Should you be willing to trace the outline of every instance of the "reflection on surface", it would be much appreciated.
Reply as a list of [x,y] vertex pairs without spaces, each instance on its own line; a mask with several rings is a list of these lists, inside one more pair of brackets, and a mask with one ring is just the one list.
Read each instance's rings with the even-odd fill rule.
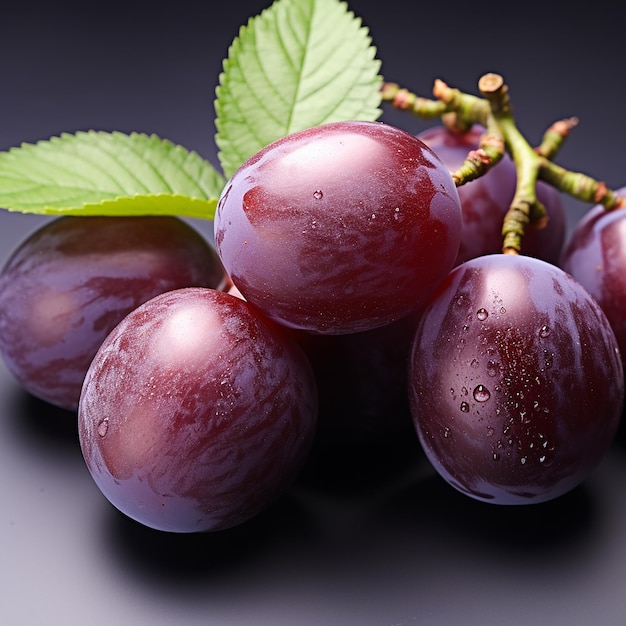
[[[613,606],[621,598],[626,547],[623,530],[626,508],[622,495],[626,464],[623,445],[616,445],[605,463],[585,484],[555,501],[530,506],[502,507],[474,501],[451,489],[421,458],[384,465],[393,454],[376,456],[373,448],[349,449],[316,461],[325,469],[320,480],[302,480],[265,513],[238,528],[200,535],[174,535],[147,529],[117,512],[99,493],[84,467],[76,437],[74,415],[52,408],[5,383],[3,397],[1,454],[4,506],[3,565],[0,577],[7,598],[18,598],[23,589],[37,589],[41,602],[28,604],[26,615],[32,624],[45,623],[52,610],[66,625],[84,624],[84,606],[93,607],[94,624],[123,623],[240,626],[244,624],[374,626],[415,623],[425,626],[502,623],[507,610],[516,612],[511,624],[582,624],[602,606]],[[12,600],[8,610],[24,609],[24,601]]]
[[270,572],[276,560],[284,557],[301,560],[302,550],[309,551],[321,540],[321,535],[316,529],[311,514],[301,503],[287,495],[268,510],[250,521],[234,528],[216,532],[188,534],[165,533],[143,526],[111,508],[103,519],[104,544],[116,567],[132,574],[135,579],[158,588],[162,586],[170,593],[176,590],[186,594],[203,587],[209,587],[225,577],[236,576],[256,564],[265,563]]
[[[117,567],[128,572],[143,584],[175,594],[201,589],[210,594],[232,593],[231,583],[246,581],[246,593],[284,585],[331,590],[343,586],[347,580],[381,594],[402,581],[422,582],[446,576],[448,572],[467,572],[486,567],[485,577],[495,586],[527,583],[526,574],[537,576],[537,583],[547,582],[550,576],[577,561],[584,564],[602,521],[591,491],[585,485],[554,501],[530,506],[497,506],[474,501],[455,491],[432,472],[421,470],[402,484],[397,479],[368,492],[343,490],[325,491],[299,484],[261,516],[242,526],[222,532],[199,535],[171,535],[148,529],[112,511],[104,525],[105,544]],[[509,580],[499,580],[499,569],[507,573]],[[373,603],[375,595],[363,601]]]
[[458,492],[437,476],[433,475],[419,483],[414,484],[383,503],[376,515],[377,524],[384,526],[391,524],[406,531],[410,526],[416,533],[423,534],[443,543],[449,541],[450,545],[463,544],[482,554],[483,558],[494,557],[501,559],[533,559],[537,565],[570,554],[580,554],[584,549],[587,539],[596,532],[595,525],[598,521],[598,513],[592,493],[585,484],[558,498],[544,503],[529,505],[493,505],[474,500]]

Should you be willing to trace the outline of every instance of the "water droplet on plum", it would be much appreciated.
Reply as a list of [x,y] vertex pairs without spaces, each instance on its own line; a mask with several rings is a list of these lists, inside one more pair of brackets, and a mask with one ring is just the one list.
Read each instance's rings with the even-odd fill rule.
[[477,312],[476,317],[481,321],[485,321],[488,317],[488,313],[486,309],[484,308],[480,308]]
[[460,406],[460,410],[465,413],[468,412],[469,412],[469,405],[466,401],[462,402]]
[[99,421],[99,422],[97,426],[97,431],[99,436],[101,437],[105,437],[107,433],[109,424],[109,419],[106,417]]
[[318,189],[313,192],[313,197],[318,200],[323,198],[323,191]]
[[487,373],[489,376],[494,377],[499,374],[500,370],[500,366],[499,363],[493,360],[489,360],[486,367]]
[[485,402],[490,399],[491,395],[490,391],[483,385],[479,384],[473,391],[473,395],[474,399],[478,402]]
[[552,360],[554,356],[554,354],[549,351],[550,350],[544,349],[544,366],[547,370],[548,369],[552,367]]

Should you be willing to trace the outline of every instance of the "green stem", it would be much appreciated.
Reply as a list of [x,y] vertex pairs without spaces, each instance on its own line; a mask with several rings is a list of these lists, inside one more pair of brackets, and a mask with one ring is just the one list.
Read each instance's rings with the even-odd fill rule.
[[572,129],[578,124],[578,119],[574,117],[558,121],[552,124],[544,134],[541,144],[535,148],[535,152],[549,159],[554,158]]
[[476,179],[483,175],[503,158],[505,151],[504,141],[501,135],[492,132],[483,134],[480,140],[478,149],[470,151],[462,164],[456,171],[452,173],[452,177],[457,187]]
[[448,111],[448,104],[440,100],[432,100],[418,96],[404,88],[400,88],[396,83],[387,82],[383,84],[381,93],[383,102],[389,102],[397,109],[410,112],[417,116],[425,118],[435,118],[440,117]]
[[503,138],[505,146],[515,165],[517,175],[515,195],[503,220],[502,231],[503,241],[502,252],[516,254],[521,251],[523,238],[526,228],[530,224],[537,226],[545,225],[547,218],[545,207],[537,200],[536,187],[540,165],[540,157],[533,149],[519,130],[514,118],[507,87],[501,76],[494,74],[486,74],[479,80],[479,88],[489,103],[494,124]]
[[626,199],[607,187],[604,183],[582,173],[568,170],[544,158],[540,158],[540,164],[539,177],[559,190],[585,202],[602,205],[608,210],[626,207]]
[[478,84],[482,97],[474,96],[449,87],[445,82],[436,79],[433,89],[434,100],[420,97],[393,83],[385,83],[382,90],[382,99],[395,107],[425,118],[439,117],[451,132],[468,132],[474,124],[485,126],[486,131],[477,150],[471,151],[462,165],[452,176],[457,187],[483,175],[508,152],[513,159],[517,175],[516,192],[502,224],[503,252],[515,254],[520,253],[525,229],[529,225],[541,228],[548,222],[545,207],[537,200],[536,185],[538,180],[542,180],[575,198],[588,202],[602,205],[608,210],[626,207],[626,199],[607,187],[604,183],[584,174],[567,170],[557,165],[552,161],[578,120],[571,118],[556,122],[545,132],[540,145],[533,149],[517,127],[513,114],[507,85],[499,74],[490,73],[482,76]]
[[[427,119],[432,118],[442,118],[446,115],[449,121],[453,116],[457,121],[457,129],[468,130],[474,122],[486,126],[489,113],[489,106],[482,98],[464,93],[457,89],[450,88],[447,84],[438,79],[434,82],[433,93],[436,99],[430,99],[419,96],[393,82],[384,82],[381,91],[383,102],[388,102],[395,108],[409,112],[418,117]],[[452,125],[448,122],[448,127]]]
[[519,253],[522,248],[522,239],[527,225],[531,224],[539,228],[547,222],[547,214],[545,208],[538,200],[536,194],[536,187],[542,158],[532,148],[518,129],[511,114],[507,114],[498,118],[499,125],[505,139],[505,143],[516,167],[517,179],[514,197],[503,221],[502,231],[503,241],[503,251],[509,253]]

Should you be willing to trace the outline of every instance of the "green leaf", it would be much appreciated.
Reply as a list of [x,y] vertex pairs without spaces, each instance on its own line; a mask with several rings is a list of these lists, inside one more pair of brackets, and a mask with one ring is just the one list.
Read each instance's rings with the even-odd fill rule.
[[243,26],[231,46],[221,74],[215,101],[217,134],[216,141],[223,170],[228,177],[249,157],[264,146],[285,135],[327,122],[356,119],[372,121],[380,117],[381,87],[380,65],[368,31],[354,14],[348,11],[346,3],[338,0],[276,0],[270,7]]
[[213,166],[196,154],[154,135],[113,133],[90,131],[73,134],[66,133],[35,144],[25,144],[0,153],[0,206],[12,211],[49,214],[120,215],[165,214],[212,219],[220,192],[226,182]]

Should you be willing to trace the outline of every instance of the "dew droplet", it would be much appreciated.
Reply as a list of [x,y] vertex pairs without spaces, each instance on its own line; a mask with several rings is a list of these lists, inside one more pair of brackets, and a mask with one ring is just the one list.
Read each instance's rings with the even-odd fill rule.
[[97,428],[97,432],[100,437],[102,437],[106,436],[108,429],[109,424],[109,420],[108,417],[106,417],[99,421]]
[[545,338],[549,336],[551,331],[549,327],[550,326],[544,325],[540,328],[539,333],[540,338]]
[[487,429],[487,436],[489,437],[493,436],[494,432],[494,428],[492,426],[488,426]]
[[476,359],[472,359],[470,366],[473,368],[477,368],[479,365],[479,361]]
[[318,200],[323,198],[323,191],[318,189],[313,192],[313,197]]
[[496,452],[495,451],[492,455],[492,459],[495,461],[499,461],[500,459],[500,454]]
[[493,360],[489,360],[487,363],[486,370],[487,370],[487,374],[492,377],[497,376],[500,371],[500,367],[499,363]]
[[506,309],[505,307],[501,307],[500,310],[500,314],[504,315],[506,313]]
[[451,436],[451,432],[449,427],[445,427],[443,431],[443,434],[444,438],[448,438]]
[[491,396],[490,392],[484,385],[480,384],[473,390],[473,395],[474,399],[478,402],[485,402],[489,400]]
[[468,412],[469,412],[469,404],[466,402],[462,402],[460,406],[460,410],[465,413]]
[[480,308],[477,312],[476,314],[477,318],[481,321],[485,321],[488,317],[488,313],[486,309],[484,308]]

